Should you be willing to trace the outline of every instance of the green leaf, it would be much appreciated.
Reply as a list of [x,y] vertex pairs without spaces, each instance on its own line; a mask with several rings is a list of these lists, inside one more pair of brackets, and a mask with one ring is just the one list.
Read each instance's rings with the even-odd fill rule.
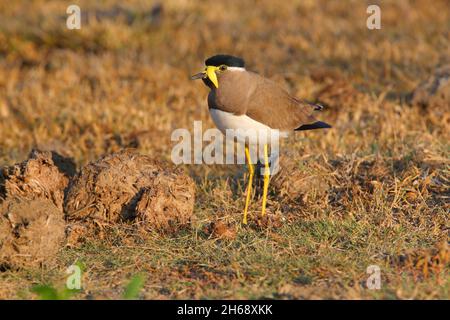
[[57,290],[54,288],[50,286],[46,285],[37,285],[30,290],[38,295],[40,300],[59,300],[59,296]]
[[33,287],[32,286],[31,291],[36,294],[37,294],[40,300],[66,300],[70,299],[73,295],[81,291],[79,290],[70,290],[66,288],[59,290],[49,285],[38,285]]
[[75,263],[75,265],[79,267],[82,273],[84,273],[86,270],[87,269],[85,263],[83,261],[79,260],[78,259]]
[[124,299],[130,300],[137,299],[139,295],[140,290],[141,290],[145,283],[145,278],[142,274],[138,274],[134,276],[133,277],[125,288],[123,296]]

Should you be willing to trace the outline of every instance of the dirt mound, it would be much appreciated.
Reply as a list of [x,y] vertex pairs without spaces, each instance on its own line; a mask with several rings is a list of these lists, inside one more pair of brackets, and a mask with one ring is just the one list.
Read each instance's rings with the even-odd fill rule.
[[42,152],[34,149],[30,154],[28,159],[21,163],[8,167],[3,168],[0,172],[0,197],[5,198],[17,197],[31,200],[41,198],[51,200],[58,208],[62,210],[64,197],[64,191],[68,184],[70,173],[64,170],[70,166],[71,161],[53,152],[48,151]]
[[54,260],[56,254],[61,246],[65,236],[65,224],[62,212],[49,199],[38,199],[32,200],[15,198],[6,200],[0,205],[0,268],[17,268],[27,266],[31,266],[50,265]]
[[151,228],[160,231],[172,231],[180,225],[189,223],[193,213],[194,195],[194,182],[180,171],[173,168],[165,168],[162,164],[147,156],[139,154],[131,150],[125,150],[114,154],[106,156],[95,162],[88,164],[74,177],[69,186],[64,207],[69,224],[69,234],[72,229],[81,235],[83,228],[94,226],[98,230],[109,224],[138,219],[145,228]]
[[136,206],[136,213],[138,221],[143,222],[141,226],[172,232],[177,230],[181,227],[190,223],[193,211],[194,201],[194,195],[195,189],[193,181],[190,177],[176,173],[163,173],[155,178],[151,187],[144,189],[141,197]]
[[419,84],[417,88],[411,93],[411,103],[415,105],[419,105],[423,107],[435,108],[442,113],[447,113],[450,102],[450,65],[446,65],[436,69],[433,75],[426,80]]

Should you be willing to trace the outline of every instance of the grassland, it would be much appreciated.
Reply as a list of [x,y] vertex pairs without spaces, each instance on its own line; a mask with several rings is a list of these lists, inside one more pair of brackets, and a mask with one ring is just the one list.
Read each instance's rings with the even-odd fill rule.
[[[183,166],[196,182],[195,222],[191,229],[170,236],[153,233],[124,237],[127,227],[113,228],[105,239],[88,242],[80,248],[65,248],[58,254],[58,264],[52,268],[9,270],[0,273],[0,298],[37,298],[31,290],[33,286],[47,283],[59,288],[64,286],[67,267],[77,261],[84,264],[83,288],[74,298],[115,299],[121,297],[123,288],[134,274],[143,273],[147,277],[140,297],[147,299],[200,298],[248,298],[449,299],[450,289],[448,247],[449,205],[450,105],[427,108],[407,104],[408,94],[438,66],[450,63],[450,10],[447,1],[377,1],[382,10],[382,30],[367,30],[367,1],[169,1],[160,4],[142,1],[92,3],[88,1],[79,1],[83,16],[81,31],[65,29],[66,8],[72,1],[0,1],[0,166],[22,161],[33,147],[51,150],[73,157],[79,167],[106,154],[132,146],[144,153],[170,162],[171,132],[177,128],[192,128],[194,120],[202,120],[205,127],[213,127],[206,105],[206,88],[188,80],[188,76],[201,70],[205,58],[216,53],[231,53],[245,58],[249,68],[281,83],[294,95],[312,100],[320,98],[329,102],[320,117],[334,126],[330,131],[299,133],[285,145],[295,163],[292,168],[307,176],[321,177],[319,183],[301,184],[298,190],[286,192],[271,186],[268,210],[279,222],[261,226],[253,221],[248,228],[240,224],[244,198],[244,168],[236,166]],[[368,265],[381,266],[382,290],[367,290]],[[227,237],[218,237],[208,231],[209,223],[219,220],[226,223]],[[260,209],[260,202],[254,201],[251,208],[253,220]]]

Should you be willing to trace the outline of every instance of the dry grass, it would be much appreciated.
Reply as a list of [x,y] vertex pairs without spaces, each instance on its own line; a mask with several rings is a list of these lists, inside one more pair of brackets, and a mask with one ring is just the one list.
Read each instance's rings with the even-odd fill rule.
[[[138,271],[149,274],[141,298],[410,298],[425,299],[450,297],[448,248],[450,167],[450,113],[448,104],[430,108],[408,105],[407,95],[439,65],[450,63],[450,12],[447,1],[379,1],[382,11],[382,30],[369,31],[365,26],[367,2],[362,1],[163,1],[162,11],[154,3],[105,1],[98,5],[79,1],[83,13],[88,13],[80,31],[65,30],[66,1],[0,1],[0,166],[9,165],[24,160],[32,147],[56,151],[74,158],[78,166],[125,147],[136,147],[141,153],[168,160],[172,146],[170,135],[174,128],[193,128],[193,120],[202,120],[205,126],[213,127],[206,106],[206,90],[187,78],[200,69],[204,58],[218,52],[231,53],[245,57],[249,68],[279,81],[295,95],[311,99],[319,98],[329,105],[321,119],[334,125],[332,130],[296,134],[285,150],[295,162],[285,164],[296,171],[298,189],[270,189],[269,221],[256,220],[261,204],[254,200],[250,227],[239,225],[243,206],[244,169],[236,166],[184,166],[196,182],[195,225],[173,236],[149,233],[135,233],[125,228],[111,229],[103,240],[92,241],[79,248],[65,248],[59,252],[57,267],[0,272],[0,298],[33,298],[30,288],[35,284],[49,283],[62,287],[65,282],[65,269],[77,260],[87,266],[83,278],[83,289],[75,298],[119,298],[124,284]],[[382,289],[377,291],[365,289],[366,267],[373,264],[380,265],[382,272]]]

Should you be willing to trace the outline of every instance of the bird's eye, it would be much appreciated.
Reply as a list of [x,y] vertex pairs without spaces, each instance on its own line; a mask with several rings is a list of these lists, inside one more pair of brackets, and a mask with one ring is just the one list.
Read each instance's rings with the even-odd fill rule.
[[227,67],[226,65],[222,65],[218,68],[222,71],[224,71],[228,68]]

